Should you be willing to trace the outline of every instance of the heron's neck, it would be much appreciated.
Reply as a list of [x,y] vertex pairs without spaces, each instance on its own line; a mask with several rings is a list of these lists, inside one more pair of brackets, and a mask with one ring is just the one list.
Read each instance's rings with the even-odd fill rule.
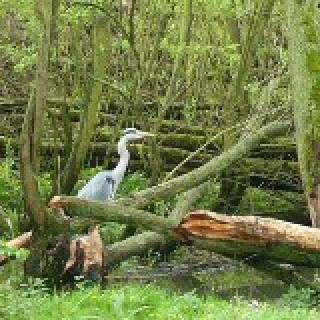
[[129,152],[127,148],[127,144],[128,140],[127,141],[126,137],[123,137],[119,140],[118,145],[118,153],[120,157],[120,159],[115,169],[114,170],[117,175],[122,175],[125,173],[129,160],[129,156],[130,158]]

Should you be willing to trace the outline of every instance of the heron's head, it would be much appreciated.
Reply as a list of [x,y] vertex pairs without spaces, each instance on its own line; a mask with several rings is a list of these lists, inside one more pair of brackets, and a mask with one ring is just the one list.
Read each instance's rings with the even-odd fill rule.
[[127,139],[130,140],[140,139],[146,137],[154,136],[154,134],[147,132],[141,131],[134,128],[127,128],[124,130],[124,134]]

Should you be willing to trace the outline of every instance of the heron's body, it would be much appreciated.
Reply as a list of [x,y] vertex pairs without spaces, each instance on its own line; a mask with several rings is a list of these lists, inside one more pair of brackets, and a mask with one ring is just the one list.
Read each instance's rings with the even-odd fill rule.
[[118,187],[124,176],[130,158],[129,153],[127,149],[127,143],[131,140],[137,139],[146,136],[151,136],[151,134],[144,132],[139,131],[133,128],[125,130],[125,135],[119,140],[118,145],[118,152],[120,159],[117,165],[113,170],[100,172],[93,177],[78,193],[78,197],[86,199],[91,199],[101,201],[107,201],[114,198]]
[[78,193],[78,197],[86,199],[93,199],[101,201],[105,201],[114,198],[114,190],[115,182],[112,176],[112,171],[102,171],[95,175]]

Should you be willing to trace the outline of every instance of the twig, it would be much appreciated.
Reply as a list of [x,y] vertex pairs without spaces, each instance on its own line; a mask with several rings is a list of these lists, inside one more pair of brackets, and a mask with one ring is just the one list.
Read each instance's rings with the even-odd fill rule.
[[285,108],[281,107],[279,108],[273,109],[271,113],[267,112],[262,113],[244,121],[236,124],[233,126],[225,129],[220,132],[211,138],[204,144],[186,158],[175,167],[171,172],[167,174],[163,181],[163,182],[167,181],[172,178],[175,173],[185,164],[197,155],[209,145],[214,141],[225,134],[226,133],[242,127],[246,125],[246,123],[248,123],[252,121],[259,116],[261,117],[261,116],[270,114],[270,115],[274,113],[279,110],[283,109]]

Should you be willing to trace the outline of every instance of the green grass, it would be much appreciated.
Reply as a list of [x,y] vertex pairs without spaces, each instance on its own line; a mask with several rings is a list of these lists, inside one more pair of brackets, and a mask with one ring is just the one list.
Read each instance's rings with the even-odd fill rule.
[[319,319],[320,315],[315,309],[299,308],[292,309],[282,304],[255,303],[238,299],[227,301],[220,300],[214,296],[200,297],[193,293],[178,294],[170,292],[153,285],[139,285],[135,284],[115,287],[104,290],[96,287],[76,290],[76,291],[50,295],[38,289],[14,290],[9,286],[0,285],[0,319],[12,319],[16,320],[25,319],[31,320],[44,319],[75,319],[79,320],[84,319],[161,319],[224,319],[228,320],[237,319],[285,319],[296,320]]

